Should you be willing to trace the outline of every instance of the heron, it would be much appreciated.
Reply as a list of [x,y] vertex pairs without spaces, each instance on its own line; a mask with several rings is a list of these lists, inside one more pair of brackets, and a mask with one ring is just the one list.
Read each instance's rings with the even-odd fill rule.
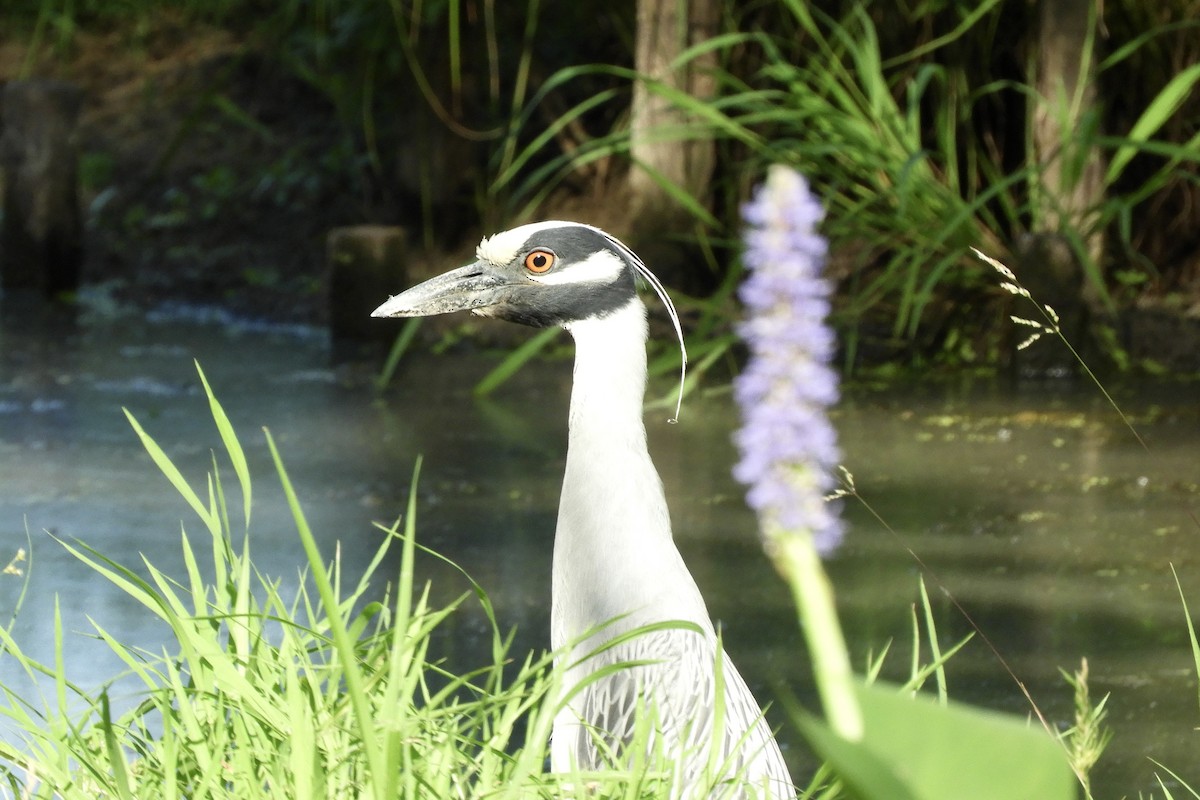
[[565,699],[553,722],[549,751],[553,772],[603,769],[634,740],[639,714],[652,713],[654,745],[678,760],[672,797],[795,798],[796,792],[781,752],[760,707],[722,647],[698,587],[675,544],[663,485],[649,455],[643,412],[647,370],[647,310],[638,293],[638,282],[648,282],[668,309],[683,348],[679,318],[661,282],[629,247],[599,228],[577,222],[547,221],[519,226],[481,240],[473,263],[432,278],[388,299],[371,314],[375,317],[419,317],[462,311],[536,327],[560,326],[574,338],[575,357],[568,423],[568,447],[553,547],[551,605],[551,646],[566,659]]

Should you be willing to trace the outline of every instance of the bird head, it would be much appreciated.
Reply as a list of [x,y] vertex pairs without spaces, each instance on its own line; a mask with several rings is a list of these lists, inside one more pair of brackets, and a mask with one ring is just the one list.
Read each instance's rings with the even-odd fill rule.
[[598,228],[575,222],[551,221],[524,225],[484,239],[477,248],[474,263],[437,276],[390,298],[372,313],[372,317],[403,317],[426,316],[468,310],[477,315],[500,318],[534,327],[567,326],[576,321],[604,317],[636,299],[636,276],[640,275],[661,286],[633,252],[621,242]]
[[677,418],[685,384],[687,357],[679,316],[662,283],[626,245],[601,229],[577,222],[551,221],[522,225],[484,239],[477,248],[474,263],[437,276],[388,299],[371,313],[373,317],[423,317],[465,310],[477,315],[499,318],[535,327],[559,326],[570,329],[575,322],[603,319],[637,300],[637,278],[648,283],[666,307],[678,338],[681,355],[679,401],[676,408]]

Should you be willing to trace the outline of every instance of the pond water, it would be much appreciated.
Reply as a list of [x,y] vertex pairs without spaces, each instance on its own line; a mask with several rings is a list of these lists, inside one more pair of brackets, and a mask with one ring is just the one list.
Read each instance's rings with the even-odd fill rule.
[[[192,361],[198,358],[245,444],[256,483],[251,546],[260,569],[293,584],[304,561],[259,428],[271,428],[324,553],[340,543],[347,572],[363,569],[381,540],[372,522],[390,523],[403,511],[415,458],[424,454],[417,525],[421,541],[456,560],[488,591],[505,625],[518,627],[518,650],[547,645],[550,552],[564,453],[570,362],[534,363],[486,402],[473,400],[470,389],[495,361],[485,355],[411,356],[382,397],[372,387],[376,367],[371,361],[332,363],[330,344],[321,331],[252,324],[195,309],[63,319],[54,313],[8,301],[0,313],[0,566],[32,540],[29,589],[12,630],[33,657],[53,660],[52,615],[56,597],[69,636],[66,659],[71,679],[95,687],[121,672],[121,664],[89,636],[89,617],[126,642],[158,650],[166,635],[146,611],[77,561],[49,536],[82,540],[117,561],[136,567],[142,557],[180,575],[179,523],[198,537],[202,527],[148,459],[120,410],[127,408],[198,487],[220,447]],[[1031,711],[1016,682],[1020,679],[1052,724],[1069,725],[1072,693],[1058,672],[1089,660],[1093,695],[1111,694],[1108,707],[1115,737],[1094,775],[1098,798],[1156,792],[1154,757],[1199,787],[1197,683],[1172,564],[1195,611],[1200,605],[1200,384],[1180,382],[1120,385],[1113,392],[1145,443],[1144,448],[1095,389],[1083,383],[984,383],[851,389],[835,413],[846,461],[864,502],[847,501],[848,540],[829,563],[850,647],[858,665],[891,643],[884,675],[903,679],[911,656],[911,614],[924,573],[943,646],[981,630],[947,668],[951,697],[1025,715]],[[652,451],[666,486],[679,545],[724,630],[727,648],[761,699],[783,686],[811,706],[815,702],[789,595],[758,547],[754,523],[729,475],[736,412],[727,391],[717,387],[687,399],[679,425],[667,425],[667,410],[646,414]],[[441,643],[450,659],[468,666],[486,656],[486,622],[477,610],[455,616]],[[462,578],[430,561],[423,568],[446,600],[467,588]],[[22,578],[0,574],[0,623],[7,622],[21,595]],[[787,730],[780,736],[799,777],[811,767],[802,744]],[[14,686],[25,680],[11,661],[0,658],[0,679]]]

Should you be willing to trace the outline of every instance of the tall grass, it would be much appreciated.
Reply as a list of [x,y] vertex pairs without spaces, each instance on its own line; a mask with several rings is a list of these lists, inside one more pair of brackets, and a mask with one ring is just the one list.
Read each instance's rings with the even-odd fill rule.
[[[1042,185],[1042,165],[1027,148],[1025,162],[1010,166],[975,118],[991,105],[1017,111],[1023,95],[1028,114],[1070,99],[1036,98],[1031,87],[1002,80],[982,83],[950,55],[943,62],[937,54],[953,46],[996,48],[987,26],[996,24],[1000,4],[992,2],[976,5],[949,34],[890,58],[884,52],[875,20],[858,6],[840,20],[822,17],[800,1],[787,4],[812,54],[793,67],[768,37],[763,75],[782,87],[764,103],[755,96],[752,103],[778,130],[763,150],[768,157],[790,161],[824,184],[830,206],[829,236],[857,258],[851,262],[843,314],[851,360],[868,313],[883,311],[894,340],[929,343],[952,313],[945,304],[963,296],[984,297],[986,277],[972,266],[965,246],[1005,246],[1016,251],[1021,236],[1037,227],[1058,199]],[[1181,160],[1197,158],[1195,149],[1154,140],[1155,133],[1178,106],[1180,89],[1195,85],[1196,76],[1185,73],[1168,83],[1140,114],[1127,137],[1099,137],[1099,123],[1078,126],[1062,146],[1069,152],[1111,151],[1105,186],[1111,189],[1134,154],[1157,153],[1168,157],[1160,169],[1119,194],[1107,193],[1101,207],[1088,216],[1089,229],[1062,229],[1100,296],[1106,294],[1102,265],[1090,263],[1084,242],[1144,199],[1167,186]],[[1145,42],[1144,38],[1122,47],[1099,64],[1100,73],[1114,68]]]

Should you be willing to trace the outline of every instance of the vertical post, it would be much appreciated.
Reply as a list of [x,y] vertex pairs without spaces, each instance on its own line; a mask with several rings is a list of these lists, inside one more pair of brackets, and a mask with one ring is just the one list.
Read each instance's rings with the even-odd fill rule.
[[14,81],[0,88],[0,170],[3,174],[3,224],[0,228],[0,286],[6,289],[34,289],[51,298],[78,289],[83,256],[82,225],[78,197],[78,153],[76,139],[76,126],[83,100],[82,91],[70,84],[53,80],[35,79]]
[[327,235],[327,259],[329,270],[329,321],[331,334],[335,340],[380,340],[394,338],[396,329],[370,317],[371,312],[390,296],[404,288],[404,260],[407,238],[403,228],[379,225],[360,225],[333,229]]

